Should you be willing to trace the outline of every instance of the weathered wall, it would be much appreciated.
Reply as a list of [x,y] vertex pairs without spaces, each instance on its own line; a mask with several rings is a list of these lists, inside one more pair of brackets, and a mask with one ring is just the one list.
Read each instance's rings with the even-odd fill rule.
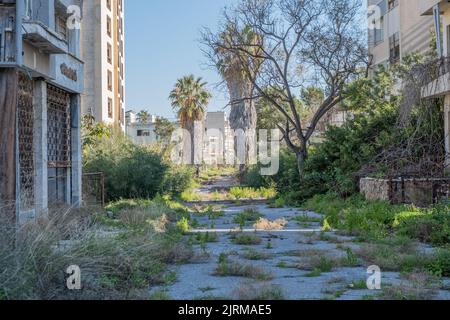
[[385,201],[389,201],[392,203],[397,204],[401,203],[412,204],[419,206],[427,206],[443,198],[449,198],[450,194],[450,179],[394,179],[390,180],[386,179],[362,178],[360,181],[360,192],[364,195],[367,200],[374,201],[378,200]]
[[385,201],[390,201],[389,190],[389,185],[388,180],[369,178],[362,178],[360,181],[360,192],[364,195],[367,200],[372,201],[380,200]]

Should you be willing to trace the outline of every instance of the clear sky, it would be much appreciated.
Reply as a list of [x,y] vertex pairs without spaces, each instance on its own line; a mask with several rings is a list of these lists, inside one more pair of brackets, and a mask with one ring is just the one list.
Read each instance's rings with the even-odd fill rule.
[[193,74],[201,77],[209,83],[209,88],[214,97],[208,109],[210,111],[222,110],[227,103],[226,93],[222,90],[215,88],[221,80],[218,74],[212,69],[206,65],[207,61],[199,46],[200,31],[203,25],[215,30],[222,10],[226,5],[232,4],[236,0],[131,0],[125,1],[126,81],[126,100],[127,110],[147,110],[153,114],[170,118],[175,118],[168,97],[177,79],[185,75]]

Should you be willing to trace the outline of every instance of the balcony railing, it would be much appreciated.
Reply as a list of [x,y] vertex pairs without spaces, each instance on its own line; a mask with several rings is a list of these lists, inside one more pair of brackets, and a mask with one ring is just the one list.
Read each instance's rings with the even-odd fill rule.
[[418,84],[422,86],[422,95],[424,98],[427,97],[438,96],[443,94],[447,94],[450,90],[450,77],[445,77],[446,75],[450,76],[450,57],[442,57],[444,58],[437,59],[427,63],[416,65],[412,70],[412,75],[414,79],[414,83]]

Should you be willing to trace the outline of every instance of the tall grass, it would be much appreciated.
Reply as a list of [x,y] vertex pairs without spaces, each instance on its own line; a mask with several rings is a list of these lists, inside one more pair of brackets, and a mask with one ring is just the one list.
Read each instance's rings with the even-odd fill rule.
[[[150,210],[126,209],[118,214],[119,228],[113,232],[104,229],[103,224],[106,219],[103,212],[95,213],[85,210],[60,207],[52,209],[48,216],[28,223],[16,231],[4,224],[0,224],[2,235],[0,242],[0,299],[130,299],[148,299],[148,286],[166,282],[167,264],[187,261],[192,255],[191,248],[181,242],[182,235],[166,221],[162,222],[164,214]],[[80,266],[82,290],[68,290],[66,286],[67,277],[66,270],[71,265]],[[159,228],[152,222],[159,222]]]

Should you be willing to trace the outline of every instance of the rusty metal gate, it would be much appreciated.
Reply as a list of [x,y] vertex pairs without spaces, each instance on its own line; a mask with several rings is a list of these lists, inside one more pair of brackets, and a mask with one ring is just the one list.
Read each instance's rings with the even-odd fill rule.
[[105,203],[104,178],[104,173],[98,172],[100,173],[87,173],[83,174],[82,190],[83,192],[83,204],[86,206],[97,206],[104,207]]
[[49,203],[63,203],[68,201],[68,186],[71,163],[70,140],[71,135],[70,120],[70,94],[64,90],[48,84],[47,87],[47,114],[48,166],[48,191]]
[[31,210],[34,205],[34,174],[35,176],[33,142],[34,120],[33,95],[33,80],[25,74],[21,73],[19,75],[18,98],[18,132],[19,154],[20,178],[20,209],[23,211]]

